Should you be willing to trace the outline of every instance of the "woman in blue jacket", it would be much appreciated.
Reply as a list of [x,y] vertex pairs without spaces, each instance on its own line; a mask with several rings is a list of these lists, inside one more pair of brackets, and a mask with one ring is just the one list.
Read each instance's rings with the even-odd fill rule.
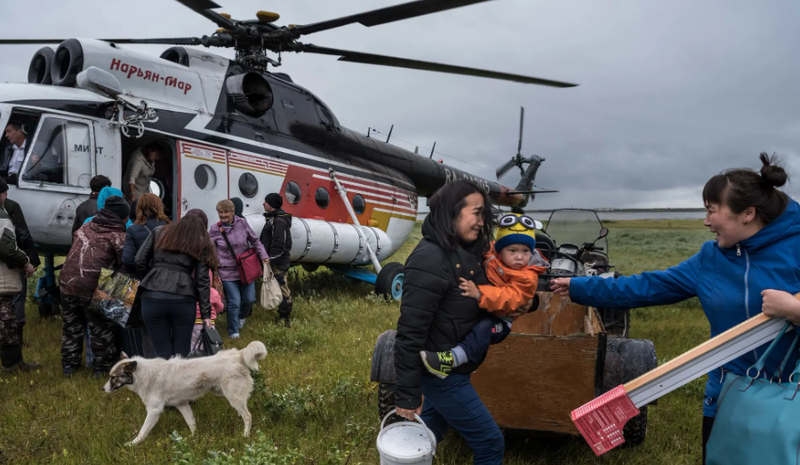
[[[716,240],[706,242],[698,253],[675,267],[617,279],[607,279],[596,277],[554,279],[551,286],[555,293],[566,295],[579,304],[622,309],[671,304],[697,296],[709,321],[712,338],[759,313],[800,321],[800,302],[791,295],[800,291],[800,205],[778,189],[788,180],[784,169],[775,165],[775,160],[762,153],[760,157],[763,164],[760,173],[747,169],[730,170],[711,178],[704,187],[703,198],[707,213],[704,223],[716,236]],[[705,448],[717,409],[717,401],[726,371],[742,376],[766,349],[766,345],[730,362],[708,374],[703,409],[703,453],[705,462]],[[784,338],[770,356],[763,372],[772,374],[780,364],[790,345],[792,338]],[[793,353],[787,366],[795,366],[798,353]],[[784,382],[791,372],[783,374]]]

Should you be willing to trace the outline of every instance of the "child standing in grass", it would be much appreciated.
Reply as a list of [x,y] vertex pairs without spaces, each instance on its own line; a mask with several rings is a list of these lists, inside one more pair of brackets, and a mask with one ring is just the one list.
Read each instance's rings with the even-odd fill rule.
[[[210,289],[211,313],[211,328],[215,328],[215,322],[217,314],[222,312],[224,305],[220,294],[216,288],[219,281],[214,275],[214,272],[210,270],[209,274],[212,285]],[[192,333],[191,346],[192,350],[204,350],[204,346],[201,337],[201,331],[203,327],[203,321],[201,316],[199,303],[198,302],[196,319]]]
[[529,217],[512,213],[503,216],[500,221],[493,249],[485,257],[485,269],[486,275],[491,284],[478,286],[464,278],[460,278],[460,287],[463,296],[477,299],[479,306],[489,312],[472,330],[462,342],[446,352],[419,351],[423,364],[430,373],[442,379],[446,378],[453,368],[471,361],[477,361],[488,349],[490,344],[496,344],[503,341],[510,332],[514,319],[510,314],[534,298],[538,283],[538,275],[546,270],[547,263],[535,249],[535,221]]

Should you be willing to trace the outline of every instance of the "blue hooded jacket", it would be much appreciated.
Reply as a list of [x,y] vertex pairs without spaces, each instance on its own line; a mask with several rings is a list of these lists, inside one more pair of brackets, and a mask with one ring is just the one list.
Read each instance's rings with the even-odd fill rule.
[[[697,296],[710,323],[711,338],[762,312],[762,291],[768,289],[782,290],[794,294],[800,292],[800,204],[790,199],[785,212],[754,235],[731,248],[720,248],[715,240],[706,242],[698,253],[676,266],[663,271],[645,272],[639,275],[614,279],[595,277],[573,278],[570,284],[570,298],[577,303],[599,307],[620,309],[671,304]],[[705,394],[704,416],[714,417],[717,409],[716,401],[721,389],[724,373],[730,371],[738,375],[745,375],[747,370],[767,350],[765,345],[740,357],[709,373]],[[787,335],[771,353],[761,374],[770,379],[786,354],[793,339]],[[798,354],[796,350],[790,357],[782,375],[782,380],[787,381],[798,360]]]
[[[124,197],[123,193],[119,189],[112,187],[109,186],[105,187],[99,192],[97,200],[97,211],[101,210],[104,206],[107,198],[113,196]],[[93,216],[88,218],[84,221],[84,225],[85,224],[91,221],[95,217]],[[126,225],[126,228],[130,227],[133,224],[129,218]]]

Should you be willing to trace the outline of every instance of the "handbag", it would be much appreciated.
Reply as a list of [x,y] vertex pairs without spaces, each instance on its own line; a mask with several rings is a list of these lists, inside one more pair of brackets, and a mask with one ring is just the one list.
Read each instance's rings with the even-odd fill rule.
[[214,328],[210,328],[203,325],[200,335],[195,345],[192,349],[187,358],[195,358],[214,355],[222,349],[223,343],[222,339],[218,331]]
[[767,358],[782,337],[793,325],[788,322],[754,365],[749,368],[744,376],[726,373],[718,403],[717,414],[707,446],[707,464],[794,464],[800,463],[798,456],[800,445],[800,387],[800,360],[786,382],[780,382],[784,369],[800,338],[796,336],[781,364],[768,381],[766,377],[767,373],[762,373]]
[[262,276],[262,270],[261,261],[259,257],[256,248],[249,246],[242,254],[237,255],[228,238],[226,233],[220,225],[220,231],[231,253],[235,260],[241,281],[246,284],[250,284],[258,278]]
[[126,327],[137,292],[140,281],[120,271],[102,268],[96,289],[91,300],[90,309],[98,313],[122,327]]
[[283,299],[282,291],[269,264],[265,264],[263,267],[263,282],[261,287],[259,303],[264,309],[269,310],[277,308]]

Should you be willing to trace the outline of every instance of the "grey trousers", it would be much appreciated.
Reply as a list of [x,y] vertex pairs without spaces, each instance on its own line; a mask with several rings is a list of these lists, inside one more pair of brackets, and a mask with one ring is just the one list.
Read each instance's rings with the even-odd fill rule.
[[20,270],[20,274],[22,282],[22,291],[14,295],[12,299],[15,314],[16,324],[20,326],[26,324],[25,313],[25,304],[27,297],[27,281],[24,270]]

